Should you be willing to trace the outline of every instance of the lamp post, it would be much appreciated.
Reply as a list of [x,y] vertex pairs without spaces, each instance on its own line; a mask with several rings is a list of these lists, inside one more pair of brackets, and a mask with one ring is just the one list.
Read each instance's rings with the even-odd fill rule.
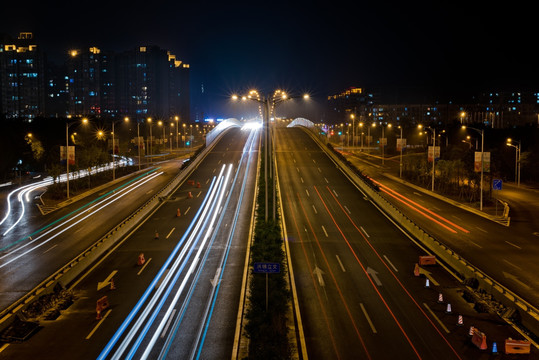
[[355,116],[356,115],[352,114],[350,116],[352,120],[352,150],[354,150],[355,142]]
[[397,126],[400,130],[400,156],[399,173],[399,177],[402,178],[403,159],[403,129],[401,125]]
[[153,140],[152,133],[152,119],[150,118],[148,118],[147,121],[150,125],[150,132],[149,147],[150,153],[149,155],[150,159],[150,163],[152,163],[152,144]]
[[[115,123],[118,123],[123,121],[121,120],[117,121],[112,121],[112,158],[113,178],[113,182],[115,179]],[[130,118],[126,117],[122,120],[125,122],[128,122]]]
[[[78,121],[74,121],[72,122],[66,122],[66,185],[66,189],[67,198],[68,200],[70,196],[69,191],[69,143],[68,145],[69,137],[69,127],[77,123],[78,123]],[[88,118],[83,118],[81,123],[85,124],[88,122]]]
[[141,160],[140,143],[140,131],[139,127],[140,123],[137,119],[137,139],[138,157],[138,165],[139,171],[141,168]]
[[176,127],[175,125],[176,131],[176,149],[180,148],[179,147],[178,142],[178,138],[179,122],[179,117],[177,116],[175,116],[174,119],[176,122]]
[[[270,133],[271,129],[269,120],[270,118],[270,111],[275,109],[276,106],[282,102],[294,98],[287,95],[284,91],[276,90],[271,98],[269,96],[262,98],[256,90],[251,90],[247,96],[242,96],[241,101],[252,100],[258,102],[263,109],[262,113],[264,134],[265,158],[264,164],[265,180],[265,220],[268,221],[268,173],[268,166],[270,155],[270,150],[272,146]],[[275,221],[275,212],[276,208],[275,203],[275,184],[273,183],[273,218]],[[233,94],[232,100],[238,100],[238,96]],[[308,99],[309,95],[303,95],[303,99]],[[275,179],[274,176],[272,176],[272,180],[274,183]]]
[[[520,179],[521,159],[521,142],[519,141],[513,140],[509,138],[508,137],[506,145],[515,148],[515,182],[518,188],[520,185]],[[513,145],[512,143],[513,141],[517,143],[519,144],[517,145]]]
[[385,164],[385,138],[384,131],[385,127],[386,127],[391,128],[392,126],[391,124],[387,124],[384,126],[383,124],[381,125],[382,129],[382,137],[380,143],[382,150],[382,166],[386,165]]
[[466,126],[462,126],[462,129],[470,129],[475,131],[481,134],[481,166],[480,187],[480,209],[482,212],[483,208],[483,188],[484,168],[484,129],[478,129]]
[[[435,128],[429,127],[425,127],[423,128],[428,129],[432,131],[433,133],[433,142],[432,161],[433,161],[432,170],[431,190],[432,191],[434,192],[435,169],[435,154],[436,136],[436,132]],[[422,125],[417,126],[421,129],[422,127]]]

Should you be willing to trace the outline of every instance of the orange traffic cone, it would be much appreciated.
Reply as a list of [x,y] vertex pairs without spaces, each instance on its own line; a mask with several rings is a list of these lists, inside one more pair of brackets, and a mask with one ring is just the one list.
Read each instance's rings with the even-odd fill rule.
[[197,186],[195,187],[200,188],[201,187],[200,184],[200,182],[197,182]]
[[418,263],[416,263],[414,269],[414,274],[417,278],[420,274],[419,267]]
[[452,312],[451,309],[451,304],[449,303],[447,304],[446,313],[449,314]]
[[177,210],[177,215],[175,216],[180,217],[181,215],[181,213],[179,207]]
[[155,234],[155,239],[158,240],[159,239],[159,235],[156,229]]
[[141,266],[142,265],[146,262],[145,261],[144,254],[142,253],[140,253],[138,257],[137,265]]
[[441,293],[439,293],[438,300],[437,302],[439,303],[443,303],[443,294]]
[[97,316],[96,315],[96,320],[100,320],[102,318],[101,314],[102,310],[101,306],[98,304],[96,308]]
[[188,198],[192,198],[193,197],[191,193],[192,192],[188,192]]
[[430,282],[428,278],[426,279],[425,288],[430,288]]
[[468,336],[473,336],[474,330],[474,326],[472,326],[474,325],[470,326]]
[[462,315],[458,315],[458,319],[457,326],[462,326],[463,324],[463,319]]
[[114,278],[111,278],[110,286],[110,290],[115,290],[116,288],[114,282]]

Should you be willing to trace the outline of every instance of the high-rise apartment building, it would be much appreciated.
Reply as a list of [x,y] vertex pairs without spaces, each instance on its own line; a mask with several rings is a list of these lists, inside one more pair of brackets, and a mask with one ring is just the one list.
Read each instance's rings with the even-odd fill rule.
[[34,118],[45,113],[45,89],[44,56],[36,44],[33,38],[33,34],[28,32],[21,32],[16,40],[6,35],[0,35],[0,113],[7,117],[14,118],[19,117],[29,119]]

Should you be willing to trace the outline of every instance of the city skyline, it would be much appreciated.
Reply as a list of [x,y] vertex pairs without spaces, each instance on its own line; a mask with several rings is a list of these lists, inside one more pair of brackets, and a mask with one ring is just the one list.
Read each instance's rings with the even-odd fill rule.
[[379,89],[396,97],[406,98],[408,94],[421,98],[456,96],[456,92],[467,95],[485,89],[493,90],[534,88],[538,77],[533,67],[530,13],[516,3],[500,9],[476,5],[414,3],[396,4],[389,2],[376,4],[360,3],[352,9],[335,3],[330,7],[319,7],[300,2],[283,6],[263,6],[250,3],[218,4],[164,4],[149,8],[138,1],[127,5],[100,2],[86,3],[82,10],[74,10],[66,1],[54,8],[36,2],[22,5],[6,4],[6,13],[12,15],[5,19],[2,32],[14,34],[31,30],[53,61],[69,48],[92,46],[119,51],[152,44],[169,49],[192,68],[192,88],[204,91],[215,102],[225,102],[231,93],[253,88],[269,93],[276,88],[311,93],[314,98],[323,97],[351,86]]

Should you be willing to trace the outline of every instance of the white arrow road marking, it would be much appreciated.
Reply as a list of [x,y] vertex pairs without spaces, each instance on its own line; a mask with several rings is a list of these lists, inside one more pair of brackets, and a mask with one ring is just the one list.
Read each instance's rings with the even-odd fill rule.
[[367,273],[370,275],[373,280],[377,285],[378,286],[382,286],[382,284],[377,275],[378,273],[373,269],[369,267],[367,269]]
[[320,286],[324,287],[325,285],[325,283],[322,276],[324,273],[321,269],[316,266],[314,270],[313,269],[313,273],[317,278],[320,285]]
[[430,272],[422,268],[420,268],[419,271],[420,274],[424,274],[429,280],[433,285],[438,286],[439,286],[439,284],[432,276]]
[[214,278],[211,280],[210,281],[213,287],[216,287],[218,284],[220,280],[219,279],[220,274],[221,270],[220,266],[216,271]]
[[109,285],[110,285],[110,281],[118,271],[117,270],[113,270],[109,276],[102,282],[98,282],[97,287],[97,291],[98,291]]

